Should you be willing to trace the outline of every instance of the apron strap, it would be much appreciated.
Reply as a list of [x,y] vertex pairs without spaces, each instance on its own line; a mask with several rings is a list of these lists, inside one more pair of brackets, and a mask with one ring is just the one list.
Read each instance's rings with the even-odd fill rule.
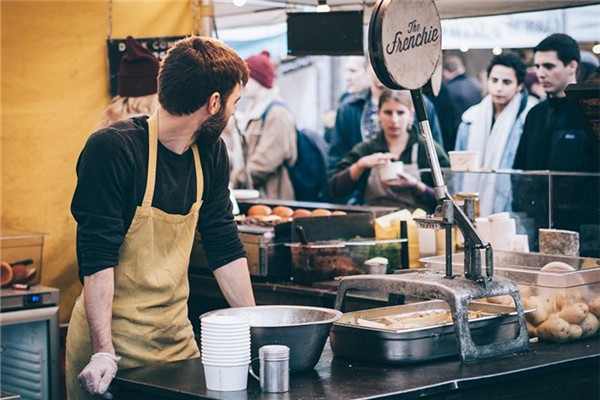
[[204,186],[202,166],[201,165],[199,153],[196,142],[191,147],[193,152],[195,169],[196,173],[196,180],[197,186],[196,193],[197,195],[196,202],[201,202],[202,198]]
[[[148,171],[145,195],[142,203],[142,207],[151,207],[152,203],[155,185],[156,177],[157,151],[158,143],[158,114],[156,111],[152,116],[148,118],[149,134],[149,146]],[[196,182],[197,186],[196,191],[197,197],[196,201],[199,202],[202,198],[204,186],[203,173],[200,160],[199,152],[196,143],[191,146],[194,159],[194,163],[196,174]]]
[[411,163],[416,164],[418,163],[418,150],[419,150],[418,146],[418,142],[413,144],[411,152]]
[[142,204],[142,207],[151,207],[154,192],[156,176],[157,151],[158,143],[158,114],[156,111],[152,116],[148,118],[149,136],[149,145],[148,168],[147,180],[146,185],[146,189]]

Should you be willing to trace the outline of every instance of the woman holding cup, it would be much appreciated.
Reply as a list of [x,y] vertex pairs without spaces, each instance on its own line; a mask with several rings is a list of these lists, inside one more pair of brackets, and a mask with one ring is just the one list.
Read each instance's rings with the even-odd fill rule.
[[[382,129],[374,139],[357,144],[336,166],[329,180],[329,190],[332,198],[342,198],[353,194],[353,203],[386,206],[412,209],[421,208],[431,211],[436,206],[436,200],[431,186],[433,182],[430,172],[420,173],[419,168],[428,168],[428,162],[423,141],[412,128],[414,109],[409,91],[385,90],[380,97],[377,113]],[[449,167],[449,161],[442,147],[436,143],[436,149],[441,167]]]

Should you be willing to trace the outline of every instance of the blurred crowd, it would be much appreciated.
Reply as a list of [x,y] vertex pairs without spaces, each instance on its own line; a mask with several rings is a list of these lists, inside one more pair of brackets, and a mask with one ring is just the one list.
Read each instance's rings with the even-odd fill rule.
[[[429,166],[419,126],[409,91],[390,91],[380,82],[366,57],[358,56],[347,57],[345,61],[345,92],[340,96],[337,110],[326,115],[324,133],[298,129],[293,114],[282,99],[276,81],[276,67],[267,51],[246,58],[250,74],[249,82],[242,91],[242,101],[223,133],[230,159],[230,184],[232,189],[256,189],[262,197],[274,199],[325,201],[336,203],[398,206],[410,209],[422,208],[431,211],[436,205],[431,174],[422,170]],[[448,153],[459,151],[479,152],[478,170],[495,171],[508,169],[595,172],[600,170],[598,137],[591,131],[580,109],[567,99],[565,89],[570,84],[581,83],[597,75],[598,58],[591,53],[580,50],[576,41],[564,34],[553,34],[540,42],[533,50],[532,60],[525,60],[518,53],[506,52],[495,56],[486,68],[484,81],[468,75],[462,58],[448,54],[442,61],[442,83],[436,87],[429,83],[424,89],[425,105],[440,166],[450,167]],[[146,80],[158,71],[158,61],[131,37],[119,73],[119,92],[102,116],[101,127],[128,115],[153,112],[156,107],[156,86],[148,85]],[[487,213],[512,210],[514,181],[494,174],[466,174],[452,183],[457,191],[481,194],[482,210]],[[392,176],[383,171],[392,164],[396,167]],[[298,82],[297,90],[302,90],[302,82]]]

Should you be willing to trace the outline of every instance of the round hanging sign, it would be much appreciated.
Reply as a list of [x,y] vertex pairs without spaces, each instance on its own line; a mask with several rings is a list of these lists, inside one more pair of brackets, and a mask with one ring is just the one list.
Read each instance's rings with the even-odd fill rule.
[[441,52],[441,25],[439,15],[433,0],[379,0],[374,6],[369,28],[369,52],[372,65],[377,76],[387,87],[394,89],[404,89],[415,90],[424,86],[432,76],[438,63]]

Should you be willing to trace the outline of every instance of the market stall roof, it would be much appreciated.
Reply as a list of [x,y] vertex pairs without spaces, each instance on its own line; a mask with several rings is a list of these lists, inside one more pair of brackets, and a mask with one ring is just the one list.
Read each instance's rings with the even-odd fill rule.
[[[311,7],[316,7],[318,0],[250,0],[244,5],[240,7],[234,5],[232,0],[213,0],[217,28],[230,28],[261,25],[267,25],[286,21],[286,13],[290,11],[309,11]],[[435,0],[441,19],[450,19],[470,17],[508,14],[553,9],[584,6],[598,4],[598,0]],[[326,0],[332,11],[365,8],[367,16],[370,15],[370,10],[375,3],[375,0]]]

